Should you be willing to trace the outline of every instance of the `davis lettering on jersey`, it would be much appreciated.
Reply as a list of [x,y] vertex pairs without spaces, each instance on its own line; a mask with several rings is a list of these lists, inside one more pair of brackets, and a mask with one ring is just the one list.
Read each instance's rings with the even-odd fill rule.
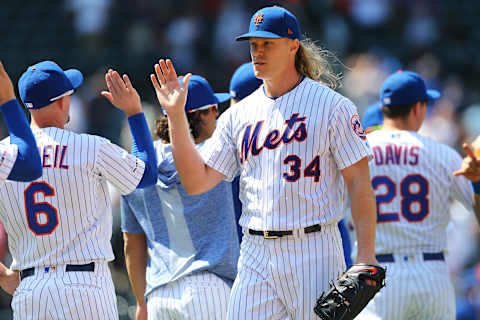
[[44,145],[39,151],[41,155],[42,161],[42,168],[56,168],[68,170],[69,168],[68,164],[65,163],[66,161],[65,157],[68,146],[64,145]]
[[419,158],[419,150],[421,149],[417,146],[411,146],[403,145],[389,144],[382,147],[378,146],[374,146],[372,149],[374,156],[376,165],[417,165]]
[[[275,129],[269,132],[266,136],[262,146],[258,147],[258,140],[264,120],[257,122],[251,135],[252,125],[246,126],[243,137],[240,158],[240,163],[243,164],[248,158],[249,154],[256,156],[260,154],[264,147],[271,150],[275,149],[282,143],[287,144],[295,140],[299,142],[305,141],[307,137],[307,133],[305,121],[307,117],[299,117],[299,113],[293,113],[289,119],[285,120],[286,126],[282,134],[280,134],[280,129]],[[297,122],[298,124],[294,130],[294,127]]]

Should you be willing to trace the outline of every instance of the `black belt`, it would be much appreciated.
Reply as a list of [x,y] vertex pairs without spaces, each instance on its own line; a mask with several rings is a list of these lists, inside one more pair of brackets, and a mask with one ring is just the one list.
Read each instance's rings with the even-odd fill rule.
[[[443,261],[445,260],[444,253],[442,252],[438,252],[436,253],[423,253],[423,260],[426,261],[435,261],[435,260],[439,261]],[[375,256],[378,262],[383,263],[391,263],[395,262],[395,260],[393,254],[380,254]],[[409,255],[405,255],[405,261],[409,261],[408,260]]]
[[[266,239],[273,239],[280,238],[284,236],[294,235],[292,230],[282,231],[260,231],[249,229],[248,230],[249,234],[252,235],[257,235],[262,236]],[[320,224],[317,224],[304,228],[304,233],[307,234],[309,233],[318,232],[322,229]]]
[[[91,261],[91,263],[81,265],[77,265],[67,264],[66,267],[65,271],[68,272],[93,272],[95,267],[95,263]],[[20,271],[20,280],[22,280],[27,277],[34,275],[35,271],[34,267],[30,268],[28,268]]]

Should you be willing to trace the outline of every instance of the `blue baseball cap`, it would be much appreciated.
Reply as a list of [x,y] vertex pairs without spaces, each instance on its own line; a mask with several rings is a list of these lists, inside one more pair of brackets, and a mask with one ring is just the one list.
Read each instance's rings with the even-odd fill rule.
[[247,40],[252,37],[267,38],[282,38],[301,39],[301,34],[299,24],[295,16],[287,10],[278,6],[264,8],[256,12],[251,19],[248,33],[236,37],[237,41]]
[[[192,75],[189,82],[188,87],[188,91],[187,100],[185,106],[185,111],[187,113],[210,108],[212,105],[220,103],[229,100],[231,97],[231,95],[227,93],[214,93],[210,85],[205,78],[198,75]],[[183,77],[178,80],[182,83]]]
[[27,109],[39,109],[50,104],[61,97],[72,94],[74,89],[78,88],[83,83],[83,74],[77,69],[62,70],[55,62],[49,61],[43,61],[31,66],[23,73],[18,82],[18,87],[21,99]]
[[375,102],[375,103],[367,107],[362,118],[362,123],[363,129],[364,127],[367,133],[368,133],[374,130],[382,125],[383,125],[383,114],[381,110],[381,106],[379,102]]
[[431,101],[440,97],[440,93],[436,90],[427,90],[424,81],[419,74],[411,71],[398,71],[387,78],[382,86],[380,94],[380,101],[381,105],[387,107],[401,105],[408,105],[420,101]]
[[237,100],[240,100],[251,94],[253,92],[263,83],[263,81],[255,77],[253,66],[251,62],[247,62],[238,67],[234,73],[230,81],[230,85],[229,89],[231,97]]

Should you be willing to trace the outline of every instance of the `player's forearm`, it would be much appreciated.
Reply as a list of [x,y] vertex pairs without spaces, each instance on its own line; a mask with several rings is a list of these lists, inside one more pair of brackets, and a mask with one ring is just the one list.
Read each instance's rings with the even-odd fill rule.
[[147,247],[145,237],[143,234],[132,234],[124,233],[124,249],[127,272],[138,305],[142,305],[145,304],[146,276],[146,269],[148,258]]
[[168,116],[169,126],[170,140],[176,168],[180,179],[185,190],[190,194],[194,194],[201,193],[209,189],[207,186],[208,182],[206,166],[202,158],[196,148],[190,134],[188,122],[185,113],[181,113],[172,117]]
[[18,153],[16,161],[10,173],[9,178],[10,180],[23,181],[31,181],[36,179],[41,176],[42,172],[40,157],[38,151],[36,142],[27,122],[25,115],[16,99],[14,99],[0,106],[0,110],[4,117],[5,121],[10,133],[10,143],[18,145]]
[[351,204],[352,215],[355,226],[357,237],[358,247],[357,262],[364,262],[374,256],[375,252],[374,248],[375,244],[376,216],[376,208],[374,195],[369,180],[365,181],[359,180],[353,182],[349,189]]
[[157,161],[156,153],[154,149],[153,142],[143,113],[138,113],[128,118],[132,136],[132,154],[145,162],[145,170],[142,178],[137,188],[145,188],[155,184],[158,178]]

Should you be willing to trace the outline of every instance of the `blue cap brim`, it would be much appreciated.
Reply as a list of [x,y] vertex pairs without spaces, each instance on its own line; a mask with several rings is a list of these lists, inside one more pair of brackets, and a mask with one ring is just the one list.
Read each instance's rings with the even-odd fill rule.
[[83,82],[83,76],[81,72],[79,70],[75,69],[68,69],[70,70],[66,70],[65,73],[67,77],[70,81],[74,89],[78,88]]
[[221,103],[226,101],[230,99],[231,97],[231,95],[227,93],[216,93],[214,94],[218,101],[218,103]]
[[239,36],[234,40],[239,41],[248,40],[248,39],[253,37],[262,38],[274,38],[278,39],[282,38],[282,37],[278,35],[271,32],[266,31],[262,31],[258,30],[259,31],[253,31]]
[[431,89],[432,90],[427,90],[427,95],[430,100],[434,100],[439,98],[441,95],[439,91]]

